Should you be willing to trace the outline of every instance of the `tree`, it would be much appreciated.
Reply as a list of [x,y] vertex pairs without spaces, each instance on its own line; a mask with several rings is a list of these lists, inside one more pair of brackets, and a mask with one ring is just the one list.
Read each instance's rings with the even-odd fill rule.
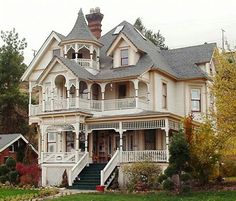
[[18,34],[15,29],[5,32],[1,31],[1,38],[4,44],[0,49],[0,111],[0,133],[12,133],[17,132],[26,133],[28,129],[27,120],[28,101],[27,94],[22,93],[20,90],[20,79],[22,75],[26,68],[26,65],[22,62],[24,61],[23,52],[27,45],[25,39],[19,39]]
[[152,30],[145,28],[145,26],[143,24],[141,19],[139,18],[137,18],[134,24],[135,28],[136,28],[147,38],[154,44],[159,47],[159,48],[164,50],[168,49],[168,46],[165,45],[165,38],[161,35],[160,30],[156,33],[155,34]]
[[165,176],[162,176],[160,180],[158,181],[163,182],[163,188],[167,190],[172,190],[175,186],[175,188],[179,194],[180,193],[186,188],[186,184],[185,186],[181,185],[189,179],[185,179],[187,174],[186,174],[189,168],[190,152],[189,145],[186,139],[182,130],[175,134],[174,135],[171,141],[169,149],[170,156],[169,161],[169,165],[165,171]]
[[215,119],[217,127],[217,134],[221,141],[222,145],[226,146],[232,155],[232,150],[236,155],[236,149],[235,145],[236,139],[236,64],[234,60],[229,60],[228,56],[224,54],[221,54],[217,51],[215,51],[214,59],[216,68],[216,74],[213,80],[212,92],[215,98],[215,103],[216,111],[212,113]]

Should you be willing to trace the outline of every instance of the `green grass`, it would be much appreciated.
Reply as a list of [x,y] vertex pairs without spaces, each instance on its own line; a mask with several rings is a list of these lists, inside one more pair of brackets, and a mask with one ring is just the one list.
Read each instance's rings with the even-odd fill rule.
[[160,193],[138,194],[134,194],[112,193],[103,193],[105,194],[97,193],[79,194],[58,198],[59,199],[54,199],[54,201],[235,201],[236,199],[236,191],[225,191],[223,192],[197,192],[179,196],[171,195],[170,195],[166,193]]
[[0,199],[3,198],[10,196],[22,195],[29,194],[34,194],[40,192],[37,190],[25,190],[19,189],[9,188],[11,189],[0,188]]

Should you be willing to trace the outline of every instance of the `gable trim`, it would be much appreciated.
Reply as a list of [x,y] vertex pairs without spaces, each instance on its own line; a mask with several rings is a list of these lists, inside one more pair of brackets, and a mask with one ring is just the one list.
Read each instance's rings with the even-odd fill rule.
[[15,142],[21,138],[26,144],[29,144],[33,151],[38,154],[38,152],[29,142],[24,136],[20,134],[20,135],[9,143],[4,146],[4,147],[0,149],[0,153],[1,152],[3,151]]
[[138,52],[139,49],[129,40],[127,36],[122,33],[121,32],[111,45],[108,49],[107,52],[107,56],[112,56],[113,52],[116,48],[118,44],[121,40],[122,39],[127,43],[128,43],[129,46],[136,52]]
[[27,81],[28,78],[32,72],[35,66],[45,51],[48,47],[52,40],[52,39],[56,39],[59,42],[61,42],[61,40],[59,36],[53,31],[52,31],[43,44],[39,50],[36,55],[33,59],[24,73],[21,78],[21,81]]

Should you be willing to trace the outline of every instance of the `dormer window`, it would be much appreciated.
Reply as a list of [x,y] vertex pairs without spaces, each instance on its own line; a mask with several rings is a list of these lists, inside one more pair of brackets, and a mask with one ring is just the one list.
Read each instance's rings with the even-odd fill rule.
[[127,66],[129,64],[128,61],[128,49],[122,49],[121,52],[121,66]]

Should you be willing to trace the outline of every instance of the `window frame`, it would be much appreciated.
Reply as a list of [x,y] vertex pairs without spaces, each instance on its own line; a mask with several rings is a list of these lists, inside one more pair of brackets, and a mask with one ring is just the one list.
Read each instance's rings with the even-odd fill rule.
[[[120,58],[121,66],[128,66],[129,64],[129,49],[127,48],[123,49],[121,49],[120,52]],[[123,58],[122,52],[125,52],[123,51],[127,51],[127,56],[124,56]],[[125,61],[127,60],[127,61],[125,64],[124,61]]]
[[167,83],[166,82],[162,82],[162,109],[167,109],[168,107],[167,99],[168,95],[167,90]]
[[[199,88],[191,88],[190,91],[190,101],[191,105],[190,103],[191,111],[192,112],[201,112],[201,89]],[[199,92],[199,98],[193,98],[192,93],[193,89],[194,90]],[[193,109],[193,104],[191,103],[196,102],[199,104],[199,108],[197,110]]]
[[[49,132],[48,134],[47,132],[47,152],[53,153],[57,151],[57,145],[56,147],[57,143],[56,144],[57,140],[57,133],[53,132]],[[52,144],[55,150],[52,152],[51,152],[49,147],[51,146]],[[50,141],[49,136],[50,135],[53,134],[54,135],[54,139],[51,139]]]

